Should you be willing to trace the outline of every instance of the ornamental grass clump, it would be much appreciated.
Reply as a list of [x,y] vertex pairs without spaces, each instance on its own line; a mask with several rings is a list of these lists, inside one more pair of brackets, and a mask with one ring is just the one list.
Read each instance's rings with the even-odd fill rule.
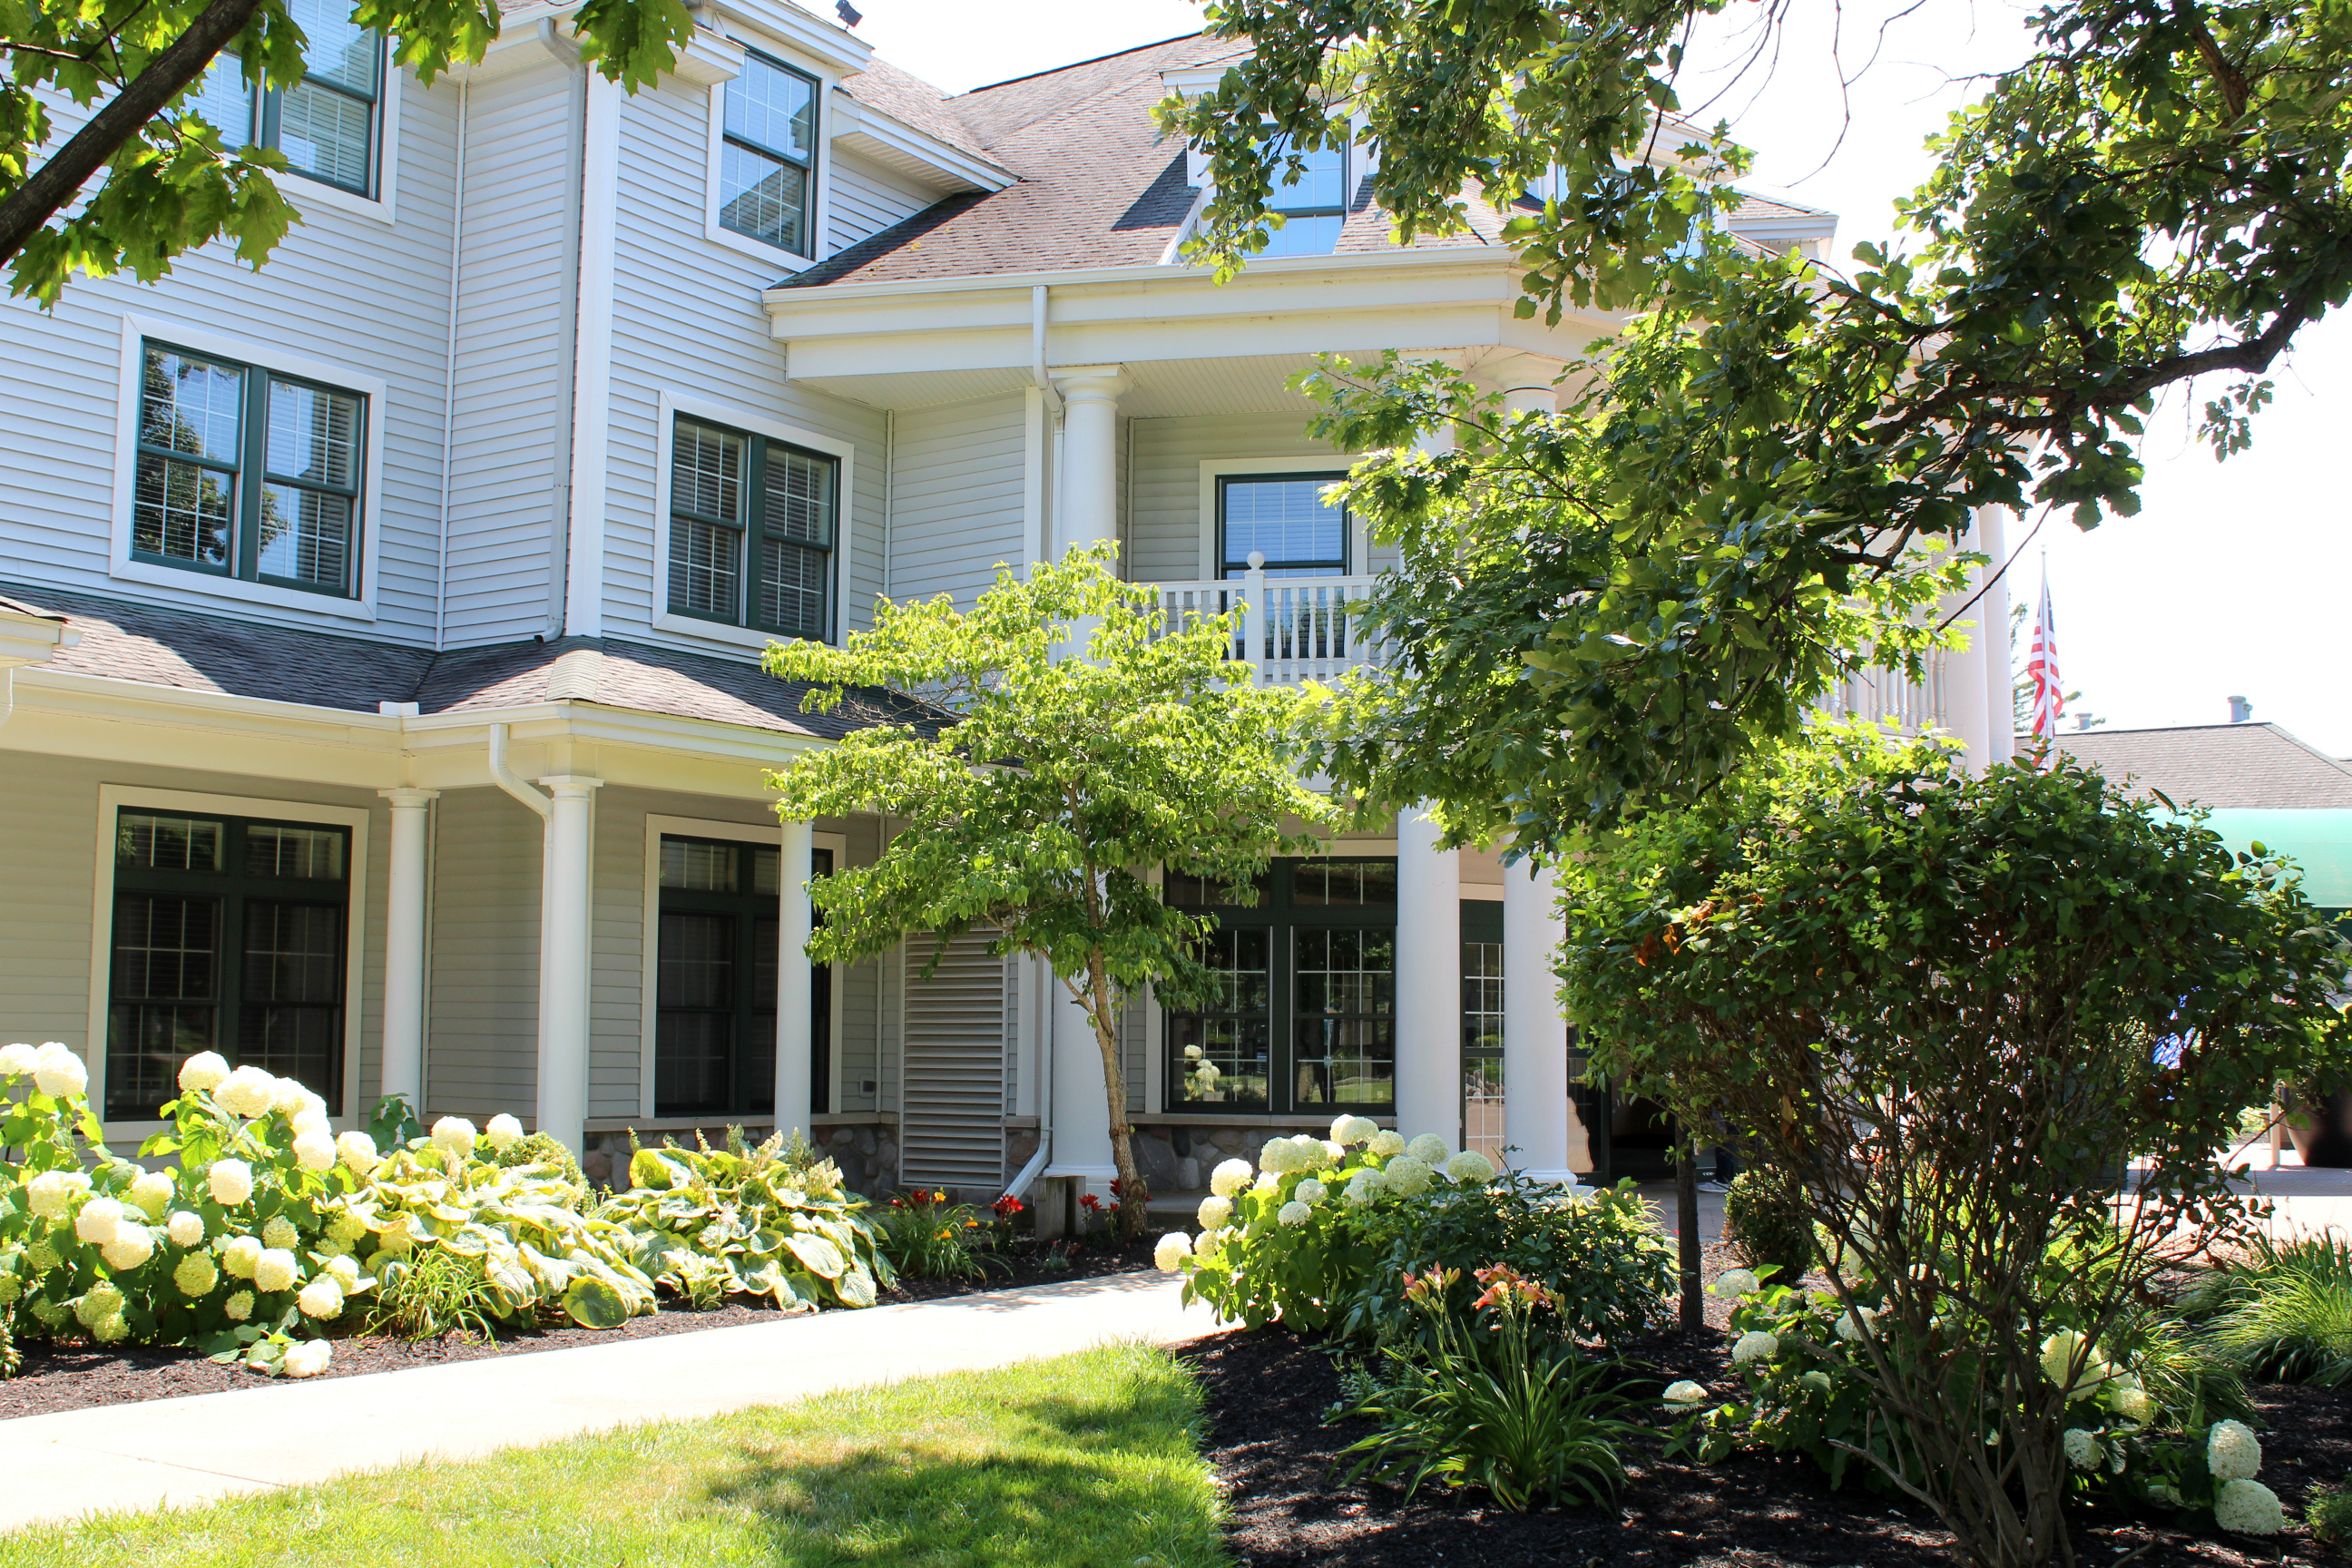
[[2352,1379],[2352,1242],[2327,1233],[2281,1241],[2259,1231],[2246,1238],[2247,1258],[2224,1269],[2195,1297],[2190,1310],[2209,1319],[2205,1341],[2215,1352],[2252,1376],[2266,1380],[2340,1385]]

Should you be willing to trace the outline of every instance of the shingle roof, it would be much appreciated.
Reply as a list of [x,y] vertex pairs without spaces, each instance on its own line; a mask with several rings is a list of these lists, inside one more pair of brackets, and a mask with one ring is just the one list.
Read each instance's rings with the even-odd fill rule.
[[844,79],[842,87],[852,98],[965,153],[985,159],[989,154],[970,126],[959,118],[944,92],[877,57],[863,70]]
[[1732,199],[1724,207],[1726,221],[1734,221],[1813,217],[1834,220],[1835,215],[1825,211],[1735,190],[1724,193]]
[[877,722],[922,721],[930,711],[876,690],[854,690],[831,713],[802,713],[800,704],[809,687],[773,679],[751,664],[610,639],[571,637],[440,652],[327,633],[234,621],[200,614],[75,594],[0,585],[0,594],[31,613],[63,617],[82,639],[47,660],[43,669],[373,714],[381,702],[417,702],[424,714],[483,710],[567,700],[643,712],[829,739]]
[[2138,799],[2159,792],[2181,808],[2195,805],[2214,809],[2352,808],[2352,770],[2271,722],[2247,722],[2148,729],[2062,731],[2054,742],[2062,750],[2125,785]]

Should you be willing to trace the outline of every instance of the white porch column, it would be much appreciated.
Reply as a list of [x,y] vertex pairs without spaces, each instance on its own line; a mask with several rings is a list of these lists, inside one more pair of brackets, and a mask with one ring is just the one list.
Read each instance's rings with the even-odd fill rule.
[[1085,1010],[1068,996],[1061,980],[1047,973],[1051,999],[1051,1152],[1044,1177],[1072,1179],[1108,1201],[1108,1184],[1118,1175],[1111,1145],[1106,1076],[1099,1047]]
[[1461,1060],[1462,999],[1459,862],[1454,851],[1436,848],[1440,829],[1419,810],[1400,813],[1398,823],[1398,910],[1395,986],[1397,1130],[1407,1138],[1434,1132],[1453,1150],[1461,1148],[1463,1077]]
[[1504,1063],[1505,1140],[1515,1165],[1538,1180],[1574,1185],[1570,1147],[1575,1113],[1569,1098],[1567,1027],[1559,1005],[1552,965],[1564,929],[1555,910],[1554,875],[1549,868],[1530,869],[1525,863],[1506,868],[1504,909]]
[[439,791],[396,787],[377,792],[390,803],[391,826],[379,1096],[403,1095],[413,1112],[424,1115],[426,884],[430,806]]
[[782,823],[776,1049],[774,1064],[775,1130],[787,1134],[795,1130],[813,1138],[810,1119],[813,1098],[813,968],[805,950],[814,924],[807,886],[814,874],[813,823],[787,820]]
[[1071,548],[1115,540],[1118,536],[1117,432],[1118,399],[1129,384],[1116,364],[1055,371],[1054,384],[1065,401],[1061,485],[1059,495],[1056,556]]
[[[1989,633],[2006,648],[2006,626],[1990,628],[1986,616],[1986,600],[1979,598],[1963,612],[1983,578],[1981,572],[1971,574],[1971,586],[1938,599],[1937,619],[1958,614],[1969,647],[1947,653],[1944,666],[1942,728],[1963,743],[1967,766],[1975,771],[1986,767],[1990,751],[1987,666]],[[1979,531],[1973,526],[1960,538],[1957,549],[1982,550]]]
[[1985,648],[1988,714],[1988,759],[1996,763],[2013,759],[2015,726],[2012,689],[2014,679],[2010,637],[2011,616],[2011,584],[2003,571],[2007,559],[2005,509],[1986,506],[1978,511],[1979,547],[1990,558],[1986,574],[2003,574],[1990,582],[1979,604],[1979,621],[1986,629],[1981,642]]
[[536,1130],[555,1136],[577,1152],[583,1152],[588,1098],[591,973],[592,855],[594,791],[602,779],[563,773],[540,779],[552,799],[545,830],[541,933]]

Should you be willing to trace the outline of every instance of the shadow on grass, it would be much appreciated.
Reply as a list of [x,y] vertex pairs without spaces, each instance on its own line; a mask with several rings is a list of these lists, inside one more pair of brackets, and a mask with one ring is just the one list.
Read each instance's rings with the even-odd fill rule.
[[819,1463],[740,1447],[735,1469],[709,1486],[710,1500],[754,1514],[768,1531],[776,1563],[796,1568],[881,1564],[939,1568],[1221,1568],[1232,1562],[1223,1545],[1219,1502],[1196,1447],[1202,1413],[1191,1387],[1168,1378],[1117,1377],[1097,1393],[971,1403],[966,1423],[946,1411],[949,1429],[917,1428],[899,1439],[866,1439]]

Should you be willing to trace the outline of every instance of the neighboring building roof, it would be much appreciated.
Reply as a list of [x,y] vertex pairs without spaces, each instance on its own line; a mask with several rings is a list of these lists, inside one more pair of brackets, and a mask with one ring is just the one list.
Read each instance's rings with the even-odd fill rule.
[[1730,198],[1722,207],[1726,221],[1736,222],[1771,219],[1812,217],[1834,221],[1835,215],[1825,211],[1735,190],[1723,193]]
[[[2055,745],[2124,786],[2136,799],[2159,793],[2184,810],[2192,805],[2215,810],[2352,808],[2352,769],[2305,743],[2273,722],[2246,722],[2130,730],[2097,729],[2060,732]],[[2018,738],[2021,752],[2030,744],[2030,737]]]
[[63,617],[81,641],[44,661],[46,670],[373,714],[382,702],[417,702],[422,713],[463,712],[563,700],[829,739],[879,722],[922,721],[931,711],[878,690],[855,689],[830,713],[803,713],[799,704],[810,687],[772,679],[755,665],[609,639],[573,638],[496,645],[441,652],[331,634],[241,622],[184,611],[44,590],[5,586],[1,601],[33,614]]

